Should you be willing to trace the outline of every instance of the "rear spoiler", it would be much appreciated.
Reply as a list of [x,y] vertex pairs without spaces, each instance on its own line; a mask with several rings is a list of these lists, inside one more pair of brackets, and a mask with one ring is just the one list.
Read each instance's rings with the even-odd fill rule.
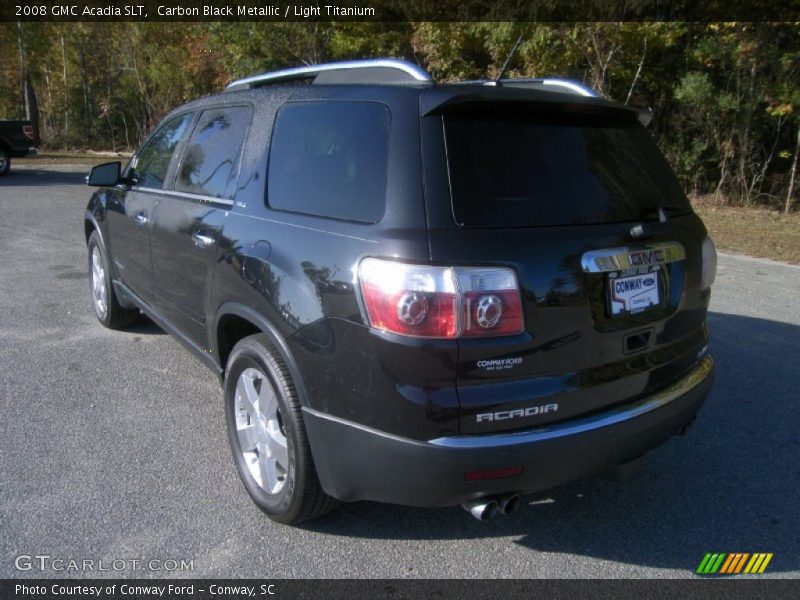
[[420,96],[420,110],[422,116],[426,116],[471,109],[509,107],[520,108],[526,105],[538,112],[550,112],[561,115],[578,114],[603,116],[611,118],[626,119],[635,118],[646,128],[652,121],[654,112],[650,109],[638,109],[607,100],[598,96],[581,96],[543,89],[525,89],[518,87],[500,87],[451,84],[446,86],[437,86],[424,91]]

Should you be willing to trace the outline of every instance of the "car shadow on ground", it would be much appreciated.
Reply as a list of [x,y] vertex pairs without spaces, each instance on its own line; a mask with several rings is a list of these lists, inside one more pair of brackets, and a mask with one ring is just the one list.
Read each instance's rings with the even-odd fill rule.
[[351,537],[399,539],[444,540],[510,536],[516,544],[543,552],[572,554],[651,567],[694,571],[706,552],[774,552],[769,572],[800,570],[800,510],[796,507],[800,485],[800,421],[796,395],[800,385],[800,327],[774,321],[713,312],[708,316],[712,334],[710,349],[717,363],[716,383],[694,427],[648,456],[646,470],[633,480],[615,483],[592,477],[527,498],[517,513],[481,524],[460,509],[417,509],[364,502],[344,505],[331,514],[303,526],[316,532]]
[[[55,166],[45,169],[29,166],[15,166],[12,159],[11,171],[4,176],[0,177],[0,189],[18,186],[43,186],[66,185],[86,185],[85,179],[92,166],[59,167]],[[87,203],[90,194],[86,193]]]
[[155,335],[153,336],[167,335],[167,333],[147,316],[142,312],[137,323],[125,329],[126,333],[138,335]]

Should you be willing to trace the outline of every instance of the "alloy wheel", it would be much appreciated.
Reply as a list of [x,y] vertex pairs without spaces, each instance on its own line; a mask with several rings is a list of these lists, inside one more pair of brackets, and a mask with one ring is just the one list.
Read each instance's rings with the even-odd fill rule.
[[235,390],[234,407],[238,440],[242,456],[250,474],[261,489],[270,494],[277,494],[282,490],[286,482],[289,465],[287,441],[275,390],[265,375],[256,368],[247,368],[239,376]]
[[105,272],[102,259],[99,248],[96,246],[92,249],[91,274],[91,281],[94,304],[99,316],[104,319],[106,313],[108,304]]

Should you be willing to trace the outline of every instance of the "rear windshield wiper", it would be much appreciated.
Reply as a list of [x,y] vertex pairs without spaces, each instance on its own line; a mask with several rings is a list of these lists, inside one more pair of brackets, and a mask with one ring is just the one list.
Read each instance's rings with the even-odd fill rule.
[[657,210],[649,213],[654,216],[659,220],[650,220],[644,223],[637,224],[630,229],[627,235],[628,238],[638,240],[651,238],[655,235],[662,233],[669,229],[668,218],[668,210],[660,206]]

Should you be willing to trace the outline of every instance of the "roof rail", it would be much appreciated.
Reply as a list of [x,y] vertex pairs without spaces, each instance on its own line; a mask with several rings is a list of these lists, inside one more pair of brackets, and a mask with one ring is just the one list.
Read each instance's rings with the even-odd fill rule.
[[570,93],[588,97],[600,97],[596,91],[578,82],[570,80],[557,78],[504,78],[499,83],[495,80],[477,80],[457,81],[451,82],[447,85],[473,85],[521,87],[546,88],[544,87],[561,88],[551,90],[566,93]]
[[501,85],[519,86],[544,87],[563,88],[552,90],[575,94],[587,97],[600,97],[596,91],[581,83],[567,79],[555,78],[534,78],[532,79],[504,79],[500,81]]
[[225,87],[225,91],[235,91],[267,85],[313,79],[313,83],[364,83],[409,84],[427,83],[432,82],[431,76],[418,66],[403,60],[384,58],[325,63],[264,73],[233,81]]

